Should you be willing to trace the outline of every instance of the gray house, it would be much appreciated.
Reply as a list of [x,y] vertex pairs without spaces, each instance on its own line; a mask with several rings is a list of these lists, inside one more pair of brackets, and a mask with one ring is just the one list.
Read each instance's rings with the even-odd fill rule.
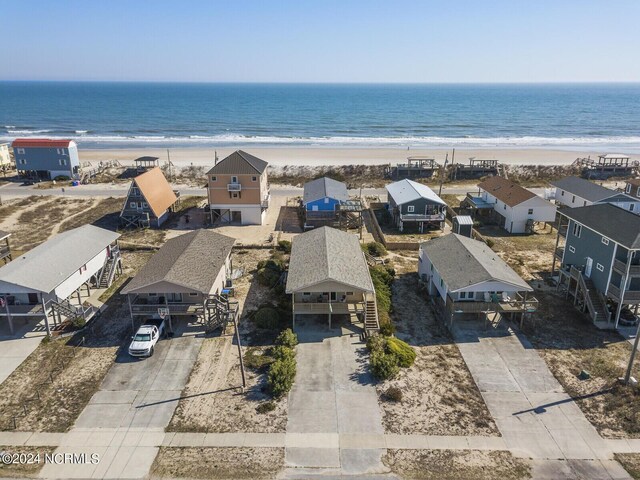
[[80,162],[76,143],[72,140],[32,139],[15,139],[12,144],[17,171],[19,175],[36,179],[52,180],[58,177],[65,177],[69,179],[80,179]]
[[428,186],[406,179],[386,185],[388,196],[388,209],[397,228],[402,232],[409,225],[415,225],[420,232],[424,231],[425,226],[430,227],[443,228],[446,214],[446,203],[440,198]]
[[555,200],[557,204],[573,208],[587,206],[597,203],[610,203],[630,211],[638,212],[640,209],[640,199],[633,198],[625,193],[615,191],[585,179],[573,176],[569,176],[550,183],[556,187]]
[[135,177],[132,182],[120,215],[120,222],[122,226],[147,227],[160,227],[174,209],[179,200],[179,192],[173,190],[158,166],[153,168]]
[[558,288],[564,290],[567,297],[571,297],[578,307],[589,314],[596,325],[603,327],[617,327],[622,313],[632,311],[636,314],[640,303],[640,216],[610,204],[604,203],[583,207],[559,210],[560,217],[552,270],[554,274],[556,262],[560,263],[558,274]]

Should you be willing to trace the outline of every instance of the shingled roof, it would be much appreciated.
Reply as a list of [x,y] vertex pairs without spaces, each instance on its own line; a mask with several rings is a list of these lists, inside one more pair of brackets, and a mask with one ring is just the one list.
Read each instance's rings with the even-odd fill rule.
[[296,236],[293,241],[286,287],[286,293],[301,291],[327,281],[340,283],[346,286],[363,291],[373,292],[374,289],[368,266],[356,235],[328,227],[321,227]]
[[170,283],[205,294],[209,294],[219,273],[231,251],[235,240],[231,238],[209,230],[196,230],[168,240],[150,260],[143,266],[135,277],[122,290],[123,294],[134,293],[138,290],[162,282]]
[[572,194],[574,194],[591,202],[597,202],[607,198],[609,198],[617,194],[617,192],[597,184],[585,179],[574,176],[569,176],[550,183],[553,185]]
[[306,204],[327,197],[341,201],[347,201],[349,198],[346,184],[327,177],[323,177],[311,181],[304,184],[303,204]]
[[456,291],[483,282],[496,281],[512,285],[519,291],[532,291],[533,289],[521,278],[494,252],[483,242],[452,233],[448,235],[430,240],[421,244],[421,248],[425,253],[451,291]]
[[437,204],[444,205],[446,204],[432,189],[427,186],[408,179],[404,179],[390,184],[385,187],[389,195],[393,198],[397,205],[400,205],[417,200],[421,198],[425,199]]
[[134,178],[133,182],[138,188],[144,197],[156,217],[159,217],[178,200],[175,193],[159,167],[155,167]]
[[267,162],[256,157],[241,150],[238,150],[221,160],[213,167],[209,170],[208,174],[236,175],[251,174],[262,174],[266,169],[268,165]]
[[633,213],[627,210],[608,203],[601,203],[588,206],[559,210],[559,213],[571,219],[629,249],[640,250],[640,216]]
[[538,196],[536,194],[503,177],[497,176],[492,176],[483,181],[478,184],[478,187],[492,195],[507,205],[513,207]]

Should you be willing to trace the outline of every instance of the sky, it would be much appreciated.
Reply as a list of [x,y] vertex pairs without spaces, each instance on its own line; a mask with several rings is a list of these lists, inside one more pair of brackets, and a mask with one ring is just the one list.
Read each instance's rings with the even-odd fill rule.
[[0,72],[0,80],[27,80],[229,82],[408,83],[541,82],[640,82],[640,36],[636,27],[640,13],[639,0],[542,0],[538,1],[446,0],[327,0],[319,1],[183,0],[111,0],[107,1],[67,0],[0,0],[3,21]]

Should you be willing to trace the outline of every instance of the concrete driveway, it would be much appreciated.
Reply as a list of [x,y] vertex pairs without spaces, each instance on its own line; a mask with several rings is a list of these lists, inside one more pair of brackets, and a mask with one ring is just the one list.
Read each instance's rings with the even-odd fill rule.
[[26,320],[14,318],[14,333],[11,335],[6,319],[0,322],[0,384],[34,351],[46,335],[44,321],[32,320]]
[[296,331],[300,343],[297,348],[297,369],[296,382],[289,396],[289,405],[287,429],[286,464],[291,473],[309,474],[323,469],[325,473],[346,474],[374,474],[389,471],[381,464],[381,457],[386,451],[382,448],[349,448],[349,436],[357,436],[362,439],[369,435],[376,437],[384,432],[373,379],[367,370],[366,346],[359,339],[359,329],[344,324],[329,330],[325,321],[317,322],[303,318],[296,321]]
[[156,346],[155,353],[151,358],[133,359],[125,350],[120,354],[104,379],[101,385],[77,420],[73,428],[63,439],[57,452],[87,453],[99,453],[100,464],[64,465],[46,465],[41,472],[41,477],[50,478],[145,478],[158,451],[157,445],[161,444],[165,428],[169,423],[194,364],[203,341],[202,337],[186,334],[185,326],[182,322],[177,325],[175,338],[162,340]]

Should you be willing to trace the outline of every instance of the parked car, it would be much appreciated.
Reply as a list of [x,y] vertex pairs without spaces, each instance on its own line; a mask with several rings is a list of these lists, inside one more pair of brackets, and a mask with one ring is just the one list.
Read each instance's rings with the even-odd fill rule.
[[165,324],[164,319],[157,318],[153,318],[141,325],[133,337],[128,350],[130,355],[136,357],[148,357],[153,356],[155,345],[165,332]]

